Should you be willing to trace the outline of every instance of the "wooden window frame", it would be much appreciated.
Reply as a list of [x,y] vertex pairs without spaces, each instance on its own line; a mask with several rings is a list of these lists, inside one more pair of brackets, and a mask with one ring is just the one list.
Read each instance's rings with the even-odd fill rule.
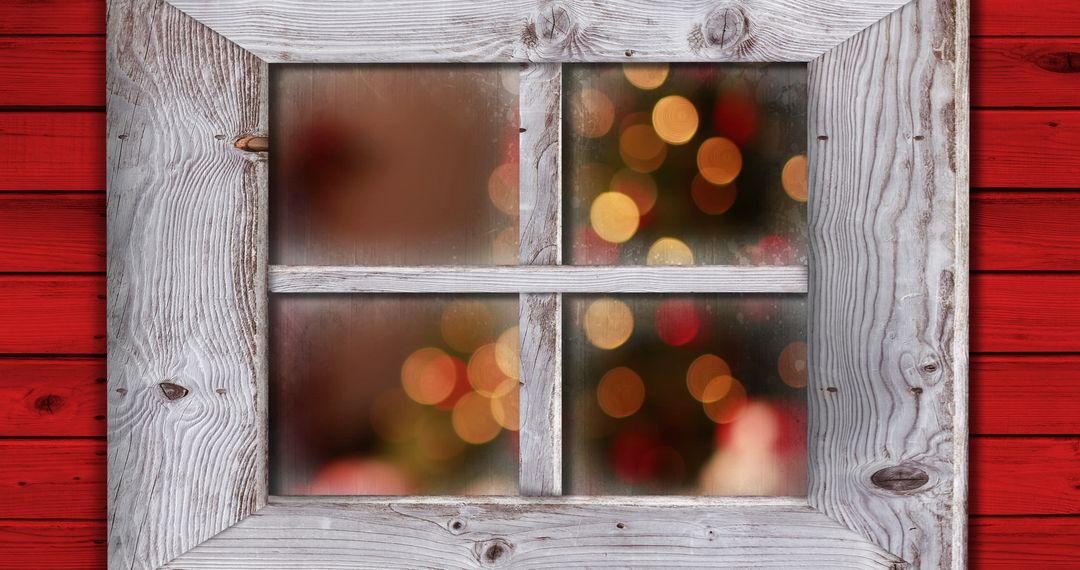
[[[968,0],[700,0],[696,2],[503,0],[432,2],[321,0],[114,0],[108,10],[108,166],[109,568],[485,567],[681,565],[858,568],[963,568],[966,562],[968,178]],[[268,62],[524,62],[521,93],[521,266],[493,268],[355,268],[268,267],[266,155],[237,142],[267,133]],[[272,497],[267,492],[267,291],[521,292],[523,368],[522,497]],[[810,267],[560,268],[560,199],[560,149],[560,61],[801,61],[809,63]],[[808,292],[810,339],[808,497],[560,497],[560,292]]]

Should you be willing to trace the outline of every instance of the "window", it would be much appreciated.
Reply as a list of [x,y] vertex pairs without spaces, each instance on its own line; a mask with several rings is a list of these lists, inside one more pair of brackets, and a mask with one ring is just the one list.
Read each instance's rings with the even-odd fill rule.
[[[722,3],[705,6],[479,3],[410,5],[176,0],[168,4],[128,0],[109,12],[110,567],[170,567],[651,565],[867,567],[963,567],[966,367],[966,2]],[[762,466],[752,478],[806,468],[805,489],[778,483],[773,497],[702,496],[747,494],[721,479],[693,488],[707,462],[682,458],[683,474],[662,470],[646,483],[638,479],[649,465],[674,466],[685,451],[658,442],[628,465],[597,463],[606,418],[633,417],[656,390],[643,363],[668,361],[667,348],[690,344],[687,322],[720,329],[756,310],[769,314],[768,325],[738,327],[777,360],[778,389],[806,395],[806,452],[786,467]],[[272,441],[289,419],[274,416],[287,399],[310,425],[332,425],[348,415],[349,394],[306,383],[272,401],[274,373],[299,366],[372,367],[382,358],[410,402],[391,394],[364,419],[378,437],[396,438],[393,420],[416,411],[454,423],[454,412],[438,406],[481,404],[494,422],[471,425],[462,411],[455,433],[467,445],[492,447],[457,480],[430,475],[407,487],[397,475],[352,497],[333,478],[273,472],[298,460]],[[663,68],[674,83],[724,64],[806,61],[805,104],[798,103],[799,65],[737,67],[807,115],[773,127],[793,137],[785,148],[740,153],[742,167],[770,163],[783,192],[760,198],[757,224],[708,232],[684,219],[706,219],[753,203],[732,174],[742,112],[705,127],[692,97],[644,98],[660,121],[607,111],[607,99],[640,96]],[[418,76],[438,78],[439,92],[404,88],[394,105],[366,104],[349,123],[311,115],[321,130],[307,138],[275,108],[292,92],[306,109],[356,103],[328,97],[321,85],[416,85]],[[731,394],[763,392],[714,370],[694,405],[715,425],[732,416]],[[683,219],[652,200],[649,180],[686,175],[656,170],[667,160],[692,162],[703,181],[685,180]],[[370,328],[387,315],[436,328],[445,349]],[[656,345],[635,344],[636,363],[621,357],[617,315],[652,324]],[[457,386],[474,358],[493,362],[503,376]],[[718,367],[721,354],[680,352],[682,369]],[[809,360],[808,375],[784,381],[781,360]],[[347,412],[306,405],[305,398],[332,402],[337,395]],[[521,367],[500,367],[507,337]],[[604,172],[605,157],[617,156],[628,172]],[[461,113],[433,113],[432,101],[462,108]],[[482,335],[452,323],[488,322]],[[447,452],[447,440],[409,444]],[[415,168],[416,156],[434,156],[429,169]],[[356,351],[340,351],[342,336],[356,342]],[[324,454],[306,441],[290,449]],[[601,413],[571,407],[594,400]],[[381,192],[348,192],[358,182]],[[658,220],[641,228],[642,211]]]

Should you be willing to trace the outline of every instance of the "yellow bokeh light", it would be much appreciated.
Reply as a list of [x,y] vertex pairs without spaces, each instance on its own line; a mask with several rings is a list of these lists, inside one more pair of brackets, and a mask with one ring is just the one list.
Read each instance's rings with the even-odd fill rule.
[[722,214],[729,210],[736,200],[737,192],[735,184],[716,185],[711,183],[699,174],[694,179],[691,185],[691,195],[694,202],[701,211],[707,214],[714,215]]
[[488,180],[488,195],[493,204],[503,213],[515,218],[519,216],[519,167],[517,162],[502,163],[493,170]]
[[417,350],[408,356],[402,366],[401,373],[402,386],[408,396],[418,403],[432,405],[440,402],[448,397],[453,390],[456,379],[457,369],[454,359],[438,348],[427,347]]
[[746,407],[748,401],[745,388],[738,380],[732,378],[729,388],[725,395],[720,399],[702,404],[705,413],[709,419],[718,424],[726,424],[736,420]]
[[741,171],[742,165],[742,157],[738,146],[730,140],[722,137],[713,137],[704,141],[699,148],[697,155],[697,162],[700,173],[708,182],[718,185],[726,185],[734,181]]
[[722,375],[713,378],[710,380],[703,391],[701,401],[704,403],[711,403],[722,399],[729,394],[733,385],[737,381],[731,375]]
[[616,299],[603,298],[594,301],[587,307],[584,317],[583,326],[586,336],[590,343],[599,348],[609,350],[619,347],[627,341],[633,332],[634,320],[631,310],[625,303]]
[[440,331],[444,340],[449,347],[459,352],[470,353],[482,344],[489,341],[493,335],[493,318],[491,312],[483,302],[474,300],[455,300],[448,304],[443,310],[440,321]]
[[688,369],[686,379],[687,387],[690,393],[696,400],[704,402],[705,391],[710,382],[715,378],[725,376],[730,376],[731,370],[728,364],[721,358],[713,354],[703,354],[694,360]]
[[501,334],[497,340],[495,346],[495,358],[499,370],[509,378],[520,378],[520,331],[518,325],[508,329]]
[[614,106],[609,97],[600,91],[592,89],[584,89],[576,94],[571,103],[571,123],[575,131],[588,138],[598,138],[608,133],[613,125],[615,114]]
[[807,384],[808,371],[807,346],[805,342],[796,341],[784,348],[780,355],[778,365],[780,375],[783,382],[793,388],[805,388]]
[[518,380],[508,378],[497,388],[490,401],[492,416],[502,428],[512,431],[518,431],[520,427],[520,392]]
[[635,203],[641,216],[648,214],[656,204],[658,193],[657,185],[652,176],[627,169],[622,169],[611,178],[610,191],[628,195]]
[[497,349],[495,343],[481,346],[472,354],[467,366],[467,375],[469,382],[478,393],[489,397],[494,394],[498,388],[508,377],[499,367],[496,356]]
[[782,175],[782,185],[786,194],[794,200],[805,203],[808,199],[808,163],[806,155],[799,154],[789,159],[783,168]]
[[603,192],[593,202],[590,209],[590,221],[593,229],[597,235],[606,241],[614,243],[623,243],[630,239],[637,231],[640,221],[640,213],[633,199],[626,195],[616,192]]
[[490,441],[498,435],[502,428],[492,415],[490,402],[487,398],[474,392],[470,392],[462,397],[454,407],[451,416],[451,423],[456,434],[467,443],[476,444],[482,444]]
[[640,376],[630,368],[624,367],[618,367],[607,372],[602,378],[597,388],[597,400],[600,407],[607,415],[616,418],[625,418],[637,412],[643,404],[645,396],[645,386]]
[[657,135],[666,142],[672,144],[684,144],[690,140],[698,130],[699,120],[697,111],[693,104],[683,96],[671,95],[660,99],[653,107],[652,118],[652,124]]
[[623,64],[623,71],[624,75],[631,84],[640,89],[647,90],[655,89],[662,85],[668,77],[669,71],[669,65],[666,63],[635,63],[633,64]]
[[620,156],[626,165],[633,170],[645,173],[655,171],[663,162],[666,157],[667,145],[656,133],[651,124],[640,123],[630,125],[623,130],[620,136],[619,143]]
[[650,248],[647,253],[646,262],[647,265],[692,265],[694,262],[694,257],[692,251],[686,243],[678,239],[669,237],[664,237],[657,240]]

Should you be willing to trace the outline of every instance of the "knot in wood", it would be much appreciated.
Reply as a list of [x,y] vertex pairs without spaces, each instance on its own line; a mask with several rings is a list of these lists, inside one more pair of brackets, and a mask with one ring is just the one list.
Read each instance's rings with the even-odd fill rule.
[[500,538],[497,538],[485,541],[478,542],[475,549],[478,559],[482,566],[489,567],[500,567],[509,563],[512,554],[513,546],[506,540]]
[[173,401],[180,399],[188,395],[189,391],[184,387],[174,383],[168,382],[161,382],[159,385],[163,393],[168,400]]
[[44,414],[48,413],[49,414],[56,412],[63,404],[63,398],[53,393],[37,398],[34,404],[35,409],[40,413]]
[[570,13],[562,4],[552,3],[539,9],[534,25],[536,37],[546,44],[564,44],[572,33],[572,21]]
[[1080,72],[1080,52],[1054,52],[1042,54],[1034,58],[1033,63],[1042,69],[1054,73],[1076,73]]
[[871,481],[876,487],[895,492],[902,492],[915,490],[921,488],[929,482],[929,476],[924,470],[914,466],[903,464],[882,469],[871,475]]
[[729,50],[741,44],[749,35],[750,22],[746,15],[740,7],[734,6],[722,6],[709,14],[702,31],[704,40],[708,46],[724,50]]
[[466,526],[466,523],[460,519],[455,518],[450,520],[447,526],[451,533],[457,535],[463,533]]

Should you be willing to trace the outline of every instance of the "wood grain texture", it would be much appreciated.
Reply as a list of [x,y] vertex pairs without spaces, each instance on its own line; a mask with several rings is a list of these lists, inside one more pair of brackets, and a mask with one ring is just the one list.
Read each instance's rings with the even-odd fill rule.
[[979,126],[973,133],[971,144],[973,160],[971,187],[982,188],[1075,188],[1080,186],[1080,155],[1075,150],[1080,147],[1080,110],[973,110],[971,119]]
[[106,349],[104,320],[105,314],[105,280],[96,276],[0,276],[0,354],[104,354]]
[[972,358],[971,383],[978,388],[972,392],[972,421],[971,430],[973,434],[1080,434],[1080,416],[1077,412],[1077,404],[1080,400],[1080,355],[976,355]]
[[562,243],[561,151],[562,99],[562,77],[560,64],[532,63],[525,66],[521,72],[520,95],[520,182],[519,186],[520,218],[520,239],[519,260],[524,265],[551,265],[561,263]]
[[898,560],[797,500],[742,501],[732,504],[695,498],[675,507],[636,503],[629,499],[584,498],[580,502],[562,499],[512,498],[496,501],[444,498],[432,501],[292,502],[270,505],[167,566],[174,569],[313,568],[546,568],[627,567],[892,568]]
[[0,457],[5,458],[0,464],[0,518],[46,519],[56,518],[61,512],[66,519],[101,519],[105,513],[106,462],[104,441],[95,439],[0,439]]
[[1056,107],[1075,106],[1080,102],[1077,93],[1080,88],[1080,38],[974,38],[971,43],[973,84],[972,89],[972,105],[984,107]]
[[499,61],[628,61],[808,61],[825,52],[905,4],[909,0],[849,0],[841,4],[826,0],[731,0],[720,3],[704,0],[664,4],[662,8],[646,0],[619,0],[597,3],[533,0],[440,3],[406,0],[390,3],[359,3],[348,0],[326,0],[316,3],[299,0],[170,0],[175,6],[268,62]]
[[521,391],[520,400],[521,418],[519,462],[520,494],[529,496],[560,495],[562,491],[562,309],[562,299],[560,294],[523,294],[520,299],[521,363]]
[[109,6],[107,58],[108,77],[109,371],[109,568],[156,568],[258,509],[266,496],[265,370],[265,174],[263,159],[234,149],[232,141],[245,133],[266,132],[265,64],[160,0],[113,0]]
[[0,570],[24,570],[28,568],[41,568],[44,561],[50,570],[85,570],[103,568],[106,564],[106,551],[105,547],[106,525],[104,521],[0,521]]
[[106,436],[105,379],[105,361],[101,358],[73,358],[57,359],[35,358],[2,358],[0,362],[0,400],[6,404],[0,408],[0,436]]
[[1069,192],[980,192],[973,195],[971,205],[973,242],[971,252],[972,270],[1019,271],[1080,271],[1080,214],[1080,194]]
[[9,272],[105,272],[105,198],[103,194],[80,193],[76,194],[34,194],[0,193],[0,271]]
[[105,134],[105,115],[100,112],[0,112],[0,191],[22,190],[101,191],[105,185],[104,159],[105,147],[101,142]]
[[6,0],[0,4],[0,34],[55,34],[62,35],[103,34],[105,30],[105,0]]
[[[966,134],[966,3],[915,1],[809,65],[811,160],[809,324],[810,347],[809,424],[810,504],[918,568],[961,568],[965,565],[966,381],[966,159],[962,149]],[[912,484],[921,473],[928,481]]]
[[1076,537],[1080,535],[1080,517],[980,517],[970,518],[971,552],[969,562],[972,568],[979,570],[1015,570],[1019,568],[1037,568],[1041,570],[1075,570],[1077,561],[1077,548]]
[[1017,274],[985,273],[973,275],[971,287],[973,309],[971,318],[972,334],[971,352],[1080,352],[1080,305],[1076,301],[1080,292],[1080,274]]
[[976,9],[972,11],[972,34],[978,36],[1064,36],[1077,35],[1080,28],[1080,5],[1073,0],[1041,0],[1034,2],[1027,0],[977,0]]
[[77,37],[0,37],[0,83],[5,87],[0,93],[0,106],[105,106],[104,37]]
[[269,272],[270,291],[280,293],[365,293],[388,292],[437,293],[532,293],[643,292],[677,293],[682,292],[746,292],[801,293],[806,291],[806,268],[797,266],[771,267],[727,266],[611,266],[607,267],[585,266],[372,267],[344,266],[271,266]]
[[980,436],[972,439],[972,487],[970,508],[972,515],[1080,514],[1080,437],[1006,437]]

